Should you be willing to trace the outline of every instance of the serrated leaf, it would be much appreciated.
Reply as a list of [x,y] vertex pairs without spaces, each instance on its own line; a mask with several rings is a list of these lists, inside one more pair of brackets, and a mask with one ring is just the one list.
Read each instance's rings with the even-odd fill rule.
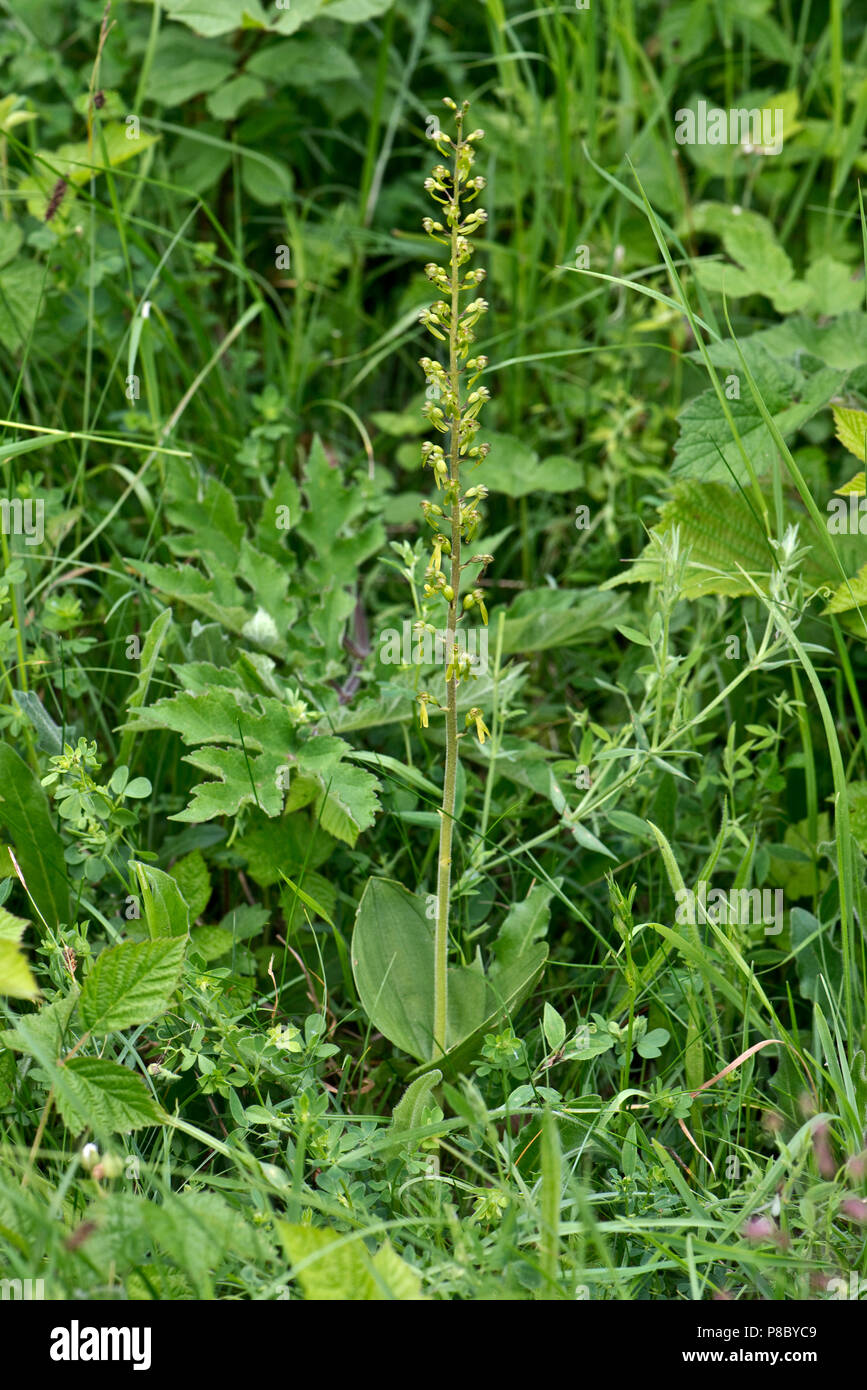
[[[684,598],[693,598],[713,593],[736,595],[754,592],[748,581],[739,571],[738,565],[760,585],[766,584],[772,565],[772,557],[764,534],[743,496],[720,483],[706,483],[690,480],[677,485],[670,500],[664,505],[654,531],[665,536],[675,527],[679,528],[681,550],[689,556],[683,587]],[[605,582],[604,588],[624,583],[661,582],[659,553],[649,544],[629,570]]]
[[165,1116],[138,1076],[119,1064],[98,1058],[74,1057],[64,1064],[55,1066],[52,1073],[57,1107],[65,1125],[75,1134],[89,1127],[100,1133],[119,1133],[164,1123]]
[[825,610],[828,613],[839,613],[848,612],[858,607],[867,607],[867,563],[859,569],[856,575],[851,577],[836,588]]
[[[727,402],[740,438],[740,446],[735,439],[712,386],[687,403],[678,415],[679,435],[675,448],[674,476],[747,485],[750,476],[741,453],[741,445],[758,477],[771,473],[777,461],[778,447],[747,385],[735,367],[730,375],[738,376],[740,396]],[[809,377],[782,362],[772,359],[766,350],[748,341],[744,346],[746,360],[764,404],[784,438],[790,438],[837,394],[845,376],[832,368],[822,368]]]
[[37,995],[38,990],[26,957],[14,941],[0,938],[0,995],[21,998],[32,998]]
[[4,907],[0,907],[0,940],[6,940],[18,945],[24,932],[29,924],[28,920],[15,916]]
[[0,1044],[33,1057],[45,1070],[50,1071],[58,1057],[72,1045],[70,1039],[70,1023],[78,1001],[78,990],[69,995],[41,1008],[38,1012],[31,1013],[18,1017],[14,1027],[0,1034]]
[[835,432],[837,437],[847,450],[862,462],[867,461],[867,412],[834,405],[832,409],[835,425]]
[[34,261],[19,259],[0,270],[0,340],[9,353],[17,353],[28,340],[42,307],[45,282],[45,271]]
[[82,988],[79,1005],[82,1022],[89,1032],[100,1035],[149,1022],[166,1012],[180,977],[186,943],[183,937],[164,940],[155,940],[136,943],[129,942],[105,949],[99,955]]
[[330,1230],[278,1220],[276,1224],[284,1248],[293,1265],[299,1266],[296,1276],[308,1301],[330,1301],[418,1300],[421,1296],[421,1282],[419,1276],[393,1249],[388,1241],[371,1257],[359,1236],[342,1235]]

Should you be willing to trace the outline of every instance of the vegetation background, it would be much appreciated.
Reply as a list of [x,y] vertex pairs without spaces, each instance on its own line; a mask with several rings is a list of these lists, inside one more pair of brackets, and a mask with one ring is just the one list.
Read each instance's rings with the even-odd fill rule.
[[[0,596],[0,1271],[7,1280],[43,1279],[46,1297],[102,1299],[821,1299],[856,1296],[867,1271],[864,871],[867,832],[864,497],[867,373],[862,174],[867,166],[867,36],[862,5],[690,0],[451,4],[422,0],[122,0],[6,0],[0,25],[0,369],[3,489]],[[420,729],[418,693],[445,698],[443,671],[382,656],[405,623],[437,622],[423,592],[430,542],[419,505],[435,493],[421,467],[430,243],[420,227],[443,96],[470,100],[488,221],[474,236],[490,312],[476,329],[490,401],[479,437],[492,447],[468,480],[483,488],[488,669],[460,687],[459,715],[478,708],[490,737],[460,739],[451,888],[449,1051],[431,1067],[429,961],[445,748],[439,718]],[[783,145],[678,143],[678,113],[697,104],[782,114]]]

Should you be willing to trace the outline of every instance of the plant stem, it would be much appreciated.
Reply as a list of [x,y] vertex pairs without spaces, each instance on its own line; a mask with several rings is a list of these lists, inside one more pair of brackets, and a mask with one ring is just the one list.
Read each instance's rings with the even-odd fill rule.
[[[445,1054],[448,1006],[447,993],[447,965],[453,826],[458,758],[457,675],[454,671],[447,683],[446,732],[446,756],[441,814],[434,961],[434,1003],[433,1058]],[[446,643],[447,658],[450,662],[454,648],[460,590],[461,564],[461,506],[459,489],[460,457],[460,376],[457,338],[459,309],[458,219],[454,217],[451,226],[451,311],[449,335],[449,373],[451,390],[455,403],[450,430],[450,481],[452,488],[451,529],[451,585],[453,596],[449,604]],[[459,197],[457,146],[456,146],[453,180],[453,197],[456,204]]]

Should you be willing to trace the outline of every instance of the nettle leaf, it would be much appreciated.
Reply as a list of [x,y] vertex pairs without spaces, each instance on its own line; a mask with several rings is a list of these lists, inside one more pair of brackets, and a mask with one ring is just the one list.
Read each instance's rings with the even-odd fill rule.
[[15,1027],[0,1034],[0,1044],[15,1051],[31,1056],[44,1068],[50,1071],[59,1056],[72,1045],[70,1038],[70,1023],[78,1002],[78,990],[74,989],[69,995],[41,1008],[38,1012],[26,1014],[16,1019]]
[[306,1301],[330,1301],[421,1300],[421,1277],[397,1253],[387,1240],[373,1256],[369,1254],[363,1240],[355,1234],[348,1235],[325,1229],[278,1220],[275,1224],[288,1258],[297,1269],[295,1275],[303,1290]]
[[[671,471],[674,476],[746,485],[749,481],[748,469],[712,386],[687,403],[678,415],[679,435],[675,448],[676,459]],[[784,438],[791,437],[836,395],[844,382],[844,374],[830,368],[821,368],[809,377],[791,365],[774,357],[758,344],[749,341],[742,346],[751,373],[767,409]],[[770,473],[776,464],[778,450],[772,435],[757,406],[736,356],[730,355],[729,375],[737,379],[739,397],[727,401],[744,450],[758,476]]]
[[[690,554],[683,590],[684,597],[689,599],[712,593],[735,595],[753,593],[751,586],[738,569],[739,564],[759,585],[765,585],[772,566],[772,559],[762,531],[742,494],[720,484],[689,481],[677,485],[671,499],[664,505],[654,531],[664,535],[676,526],[680,528],[681,548]],[[624,583],[660,582],[659,559],[649,545],[628,570],[606,581],[601,587],[605,589]]]
[[834,591],[825,611],[829,613],[844,613],[859,608],[867,608],[867,563],[858,570],[857,574],[840,584]]
[[74,1135],[85,1129],[92,1129],[99,1133],[121,1133],[140,1128],[164,1123],[165,1117],[160,1107],[148,1092],[144,1083],[135,1073],[116,1063],[98,1058],[73,1057],[67,1063],[55,1065],[50,1074],[54,1089],[57,1108],[64,1123]]
[[34,173],[22,180],[17,191],[27,199],[27,211],[39,221],[43,223],[59,179],[63,179],[68,186],[52,218],[52,226],[67,223],[74,201],[75,187],[87,184],[93,175],[120,165],[143,153],[158,140],[160,136],[140,130],[136,138],[128,138],[128,127],[124,122],[108,122],[95,132],[92,145],[85,141],[63,145],[55,151],[43,150],[36,152],[33,161]]
[[128,942],[102,950],[82,987],[79,1004],[82,1022],[88,1031],[100,1035],[149,1022],[166,1012],[180,978],[186,942],[184,937],[147,941],[139,943]]
[[839,407],[835,405],[832,409],[835,425],[836,436],[848,451],[854,455],[861,462],[867,461],[867,412],[855,409]]
[[28,339],[43,305],[43,293],[46,283],[45,270],[34,261],[22,258],[0,271],[0,340],[9,353],[17,353]]
[[9,745],[3,743],[0,747],[0,822],[15,846],[15,854],[29,892],[49,926],[54,927],[69,920],[69,893],[62,842],[53,825],[45,792],[31,770]]
[[39,993],[26,957],[15,941],[8,939],[0,939],[0,995],[21,998],[33,998]]
[[11,913],[4,907],[0,907],[0,940],[5,940],[17,945],[20,941],[29,923],[27,919],[20,918]]

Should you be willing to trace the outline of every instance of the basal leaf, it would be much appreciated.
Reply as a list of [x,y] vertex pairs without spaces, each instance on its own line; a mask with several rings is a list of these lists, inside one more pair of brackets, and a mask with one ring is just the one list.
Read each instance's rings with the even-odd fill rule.
[[52,823],[45,793],[35,776],[9,745],[3,743],[0,747],[0,825],[4,826],[15,847],[15,854],[28,889],[48,925],[54,927],[69,920],[69,896],[62,842]]
[[136,875],[142,899],[144,915],[152,940],[169,937],[187,937],[189,930],[189,910],[177,884],[172,877],[156,867],[132,860],[131,865]]

